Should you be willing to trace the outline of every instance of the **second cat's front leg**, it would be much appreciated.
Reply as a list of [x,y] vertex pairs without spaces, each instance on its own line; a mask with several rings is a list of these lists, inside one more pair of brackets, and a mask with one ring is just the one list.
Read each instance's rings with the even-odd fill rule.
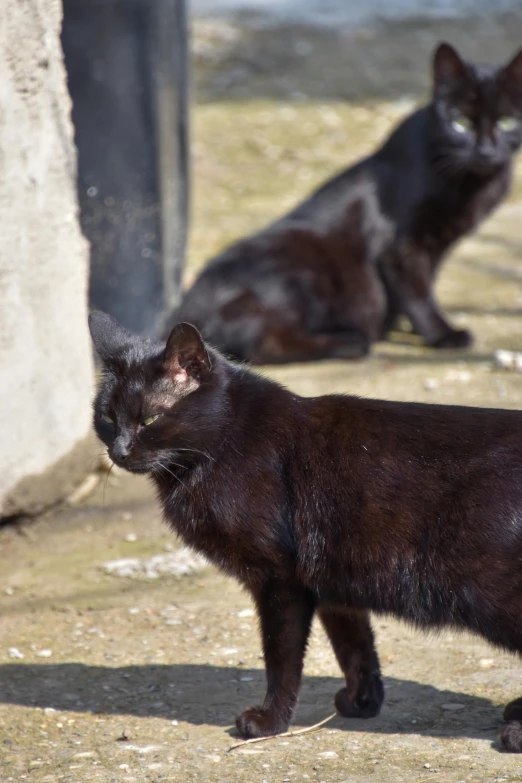
[[427,253],[411,241],[403,241],[382,259],[379,265],[380,272],[390,296],[399,308],[411,321],[414,331],[423,337],[427,344],[435,348],[455,348],[469,346],[472,342],[472,335],[466,330],[453,328],[445,317],[434,296],[432,263]]
[[345,717],[371,718],[379,713],[384,697],[384,693],[378,657],[374,647],[373,633],[371,627],[368,612],[347,607],[327,606],[320,606],[317,612],[329,638],[346,681],[346,686],[336,693],[335,704],[338,712]]
[[286,731],[290,722],[296,702],[300,685],[305,651],[315,607],[315,601],[311,593],[299,587],[270,581],[254,597],[259,613],[267,680],[267,691],[262,705],[249,708],[237,717],[236,725],[242,737],[248,738],[272,735]]

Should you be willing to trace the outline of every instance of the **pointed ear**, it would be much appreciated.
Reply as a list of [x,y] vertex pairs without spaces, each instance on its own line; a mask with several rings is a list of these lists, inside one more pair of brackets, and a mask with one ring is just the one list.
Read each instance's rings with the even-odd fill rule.
[[106,364],[111,361],[122,346],[133,341],[134,337],[128,330],[123,327],[111,316],[101,311],[94,311],[89,316],[89,326],[92,339],[95,347],[102,361]]
[[520,99],[522,92],[522,48],[502,70],[500,76],[501,81],[517,94]]
[[433,71],[434,85],[435,89],[440,86],[448,83],[461,81],[467,78],[469,72],[466,64],[455,49],[449,43],[441,42],[435,51],[433,59]]
[[172,330],[167,341],[165,352],[165,364],[169,372],[180,380],[184,380],[189,376],[194,379],[199,380],[203,375],[211,370],[211,360],[200,334],[195,327],[187,323],[178,323]]

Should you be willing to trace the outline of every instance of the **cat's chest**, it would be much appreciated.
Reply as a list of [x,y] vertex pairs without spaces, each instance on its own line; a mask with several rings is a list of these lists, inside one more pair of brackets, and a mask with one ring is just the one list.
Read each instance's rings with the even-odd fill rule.
[[[279,568],[283,565],[280,560],[275,532],[272,528],[262,528],[262,535],[253,535],[253,529],[259,529],[263,527],[256,518],[255,509],[246,507],[242,500],[243,494],[239,486],[234,502],[222,504],[220,496],[213,492],[210,497],[200,488],[193,487],[190,492],[180,489],[166,499],[163,505],[166,519],[186,544],[205,556],[212,563],[246,584],[254,583],[260,580],[263,572]],[[226,495],[226,490],[222,488],[222,493]]]
[[507,171],[479,187],[463,183],[453,188],[446,188],[428,195],[417,204],[407,233],[435,258],[439,256],[455,242],[478,227],[483,220],[497,207],[507,193],[509,185],[509,176]]

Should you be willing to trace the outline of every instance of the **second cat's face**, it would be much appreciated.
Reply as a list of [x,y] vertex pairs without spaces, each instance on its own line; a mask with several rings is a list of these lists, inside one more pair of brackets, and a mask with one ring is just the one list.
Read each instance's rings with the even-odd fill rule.
[[437,119],[436,140],[441,161],[441,170],[445,169],[449,174],[470,171],[480,175],[487,175],[507,163],[522,144],[522,53],[518,54],[508,65],[500,69],[470,65],[464,62],[453,48],[447,44],[441,44],[435,53],[434,66],[434,103]]

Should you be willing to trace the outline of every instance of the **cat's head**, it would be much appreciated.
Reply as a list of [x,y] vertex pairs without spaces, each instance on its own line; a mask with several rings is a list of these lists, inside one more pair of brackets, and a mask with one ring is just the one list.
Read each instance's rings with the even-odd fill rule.
[[212,364],[224,362],[216,353],[208,350],[196,328],[186,323],[177,324],[172,330],[166,344],[154,343],[131,334],[112,317],[102,312],[93,312],[88,319],[92,338],[104,366],[103,379],[94,404],[94,425],[99,438],[106,444],[110,458],[119,466],[136,473],[153,473],[168,469],[169,464],[189,465],[195,456],[203,451],[216,426],[220,403],[219,372]]
[[436,141],[439,153],[441,173],[446,170],[449,175],[468,170],[480,175],[487,175],[507,163],[522,143],[522,50],[517,53],[506,66],[499,68],[475,65],[465,62],[454,48],[449,43],[440,43],[434,54],[433,67],[434,87],[433,104],[436,114]]

